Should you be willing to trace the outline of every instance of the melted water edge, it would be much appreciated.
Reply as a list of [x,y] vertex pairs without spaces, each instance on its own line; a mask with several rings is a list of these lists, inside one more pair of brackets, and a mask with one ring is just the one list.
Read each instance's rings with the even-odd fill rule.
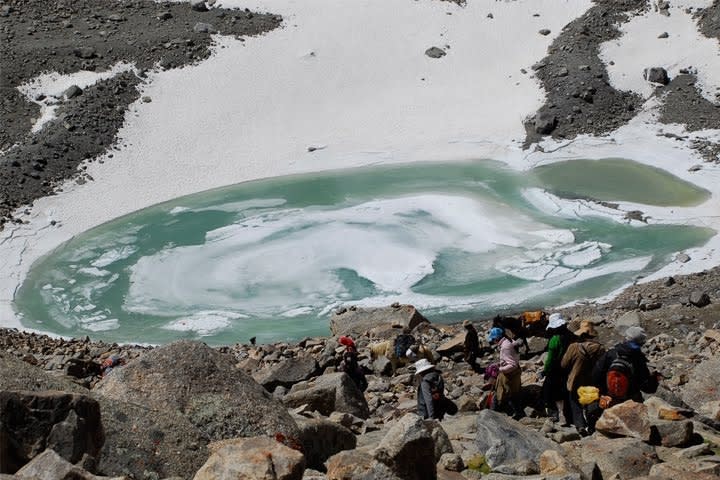
[[70,336],[86,335],[107,341],[161,343],[183,338],[201,338],[212,345],[246,341],[255,335],[260,343],[328,334],[328,314],[338,305],[385,306],[397,301],[414,304],[435,323],[488,316],[503,311],[560,304],[573,300],[601,296],[670,262],[675,252],[704,244],[716,232],[688,226],[629,226],[598,216],[566,214],[556,209],[561,197],[623,200],[656,205],[700,204],[709,194],[660,170],[627,161],[614,160],[566,162],[520,174],[495,161],[374,167],[255,181],[173,200],[114,220],[76,237],[36,263],[16,295],[16,307],[27,327]]

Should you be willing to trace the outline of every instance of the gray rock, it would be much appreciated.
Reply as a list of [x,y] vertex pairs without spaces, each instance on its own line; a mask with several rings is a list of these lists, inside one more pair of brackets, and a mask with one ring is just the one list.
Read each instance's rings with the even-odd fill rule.
[[653,427],[657,432],[659,436],[660,442],[664,447],[684,447],[690,445],[694,433],[694,429],[692,421],[687,420],[685,421],[680,421],[654,422]]
[[255,380],[269,391],[272,392],[279,386],[288,388],[297,383],[312,378],[320,373],[317,361],[312,357],[307,355],[281,361],[252,375]]
[[459,472],[463,471],[465,467],[462,457],[458,454],[452,453],[444,453],[441,457],[437,464],[438,468],[450,471]]
[[217,31],[212,24],[207,23],[203,22],[198,22],[193,26],[193,31],[197,33],[208,33],[212,34],[217,33]]
[[64,91],[63,96],[67,99],[71,99],[79,96],[82,95],[83,91],[81,88],[76,85],[73,85],[69,87]]
[[689,295],[688,302],[693,305],[701,308],[706,306],[711,303],[709,295],[705,292],[695,290]]
[[675,260],[681,263],[686,263],[691,260],[691,257],[688,255],[684,253],[679,253],[675,256]]
[[668,32],[663,32],[657,36],[659,37],[657,38],[661,39],[665,39],[669,37],[669,36]]
[[392,426],[373,453],[374,460],[385,465],[396,477],[406,480],[416,480],[436,478],[436,462],[434,450],[434,442],[430,432],[421,418],[414,414],[407,414]]
[[440,58],[446,55],[446,53],[443,49],[434,46],[429,48],[425,51],[425,55],[426,55],[431,58],[436,58],[434,59]]
[[421,323],[428,321],[413,305],[397,305],[383,308],[353,308],[341,310],[333,315],[330,320],[330,327],[333,335],[349,335],[356,337],[375,328],[394,328],[400,330],[405,329],[412,330]]
[[551,32],[551,30],[546,28],[540,29],[538,33],[544,36],[546,36],[550,34]]
[[663,85],[667,85],[670,81],[667,72],[664,68],[660,67],[645,68],[643,75],[645,80],[649,82]]
[[239,479],[256,480],[276,479],[281,480],[302,480],[305,464],[305,460],[302,453],[289,447],[274,439],[266,437],[254,437],[252,438],[240,438],[225,440],[211,444],[212,455],[196,474],[193,480],[235,480]]
[[568,71],[567,67],[560,67],[555,74],[556,77],[565,77],[569,75],[569,69]]
[[615,329],[619,334],[623,334],[629,327],[636,326],[641,326],[641,317],[639,311],[631,311],[624,314],[615,321]]
[[180,341],[151,350],[122,368],[115,370],[95,387],[95,392],[108,398],[136,403],[160,411],[174,410],[180,412],[212,439],[219,439],[281,433],[288,437],[297,437],[297,426],[281,403],[248,375],[235,367],[235,358],[231,355],[221,353],[200,342]]
[[689,406],[696,410],[700,410],[706,402],[720,398],[720,390],[718,382],[718,378],[720,378],[720,357],[714,357],[697,364],[689,374],[689,381],[683,386],[682,399]]
[[433,439],[434,444],[435,462],[439,461],[442,456],[447,453],[454,453],[451,441],[448,435],[438,420],[427,419],[424,422]]
[[106,439],[99,457],[97,469],[107,475],[130,475],[134,478],[152,478],[147,476],[152,471],[159,478],[174,477],[191,478],[208,458],[207,444],[209,439],[194,425],[178,412],[171,409],[160,411],[116,399],[110,399],[95,395],[101,407],[101,416]]
[[298,425],[300,429],[300,435],[299,439],[303,447],[303,452],[305,456],[307,465],[311,468],[323,470],[325,461],[333,455],[344,450],[353,450],[356,446],[357,440],[354,434],[347,428],[330,420],[324,419],[308,419],[310,420],[300,421]]
[[12,472],[23,466],[46,448],[53,449],[63,458],[71,463],[77,463],[85,454],[97,458],[105,440],[101,420],[100,406],[97,401],[86,395],[54,391],[39,392],[21,391],[0,391],[0,438],[13,440],[0,442],[0,472]]
[[92,47],[85,46],[81,47],[78,47],[73,50],[73,53],[78,57],[84,59],[91,59],[96,57],[96,50]]
[[547,112],[540,112],[535,117],[534,124],[534,128],[536,133],[545,135],[550,133],[556,128],[557,124],[557,118],[553,115]]
[[68,479],[79,480],[95,480],[99,478],[91,474],[82,468],[71,463],[66,459],[62,457],[51,448],[49,448],[37,455],[28,463],[15,473],[15,478],[21,479],[44,480]]
[[192,10],[199,12],[207,12],[208,10],[207,6],[204,0],[190,0],[190,6]]
[[641,440],[632,438],[621,438],[611,439],[593,436],[585,438],[581,443],[581,457],[584,462],[596,462],[604,478],[610,478],[617,473],[619,480],[630,479],[644,476],[648,474],[651,467],[659,461],[654,448]]
[[293,408],[308,404],[308,409],[315,410],[328,417],[332,412],[345,412],[364,419],[369,418],[369,410],[367,402],[363,394],[348,375],[342,372],[323,375],[310,382],[304,382],[294,385],[290,392],[283,398],[283,402],[287,407]]
[[510,466],[530,462],[538,464],[540,456],[545,450],[556,450],[558,446],[536,431],[528,429],[518,422],[513,420],[506,415],[492,410],[483,410],[478,414],[476,423],[477,431],[475,443],[480,453],[484,455],[488,464],[494,470],[500,466]]
[[10,6],[8,5],[2,5],[4,6],[0,6],[0,17],[9,17],[9,16],[11,12],[12,11]]

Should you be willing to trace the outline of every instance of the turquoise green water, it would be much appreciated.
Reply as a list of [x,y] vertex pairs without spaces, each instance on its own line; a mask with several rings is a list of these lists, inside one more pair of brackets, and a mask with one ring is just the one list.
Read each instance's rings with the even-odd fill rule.
[[[86,335],[108,341],[162,343],[181,338],[199,338],[213,344],[247,341],[253,335],[263,342],[328,334],[328,314],[339,305],[385,306],[396,301],[414,304],[435,323],[490,315],[496,312],[551,305],[605,294],[668,263],[675,252],[704,244],[715,232],[688,226],[633,226],[594,215],[562,215],[557,209],[558,198],[541,194],[544,189],[571,198],[592,198],[660,205],[682,205],[700,202],[706,193],[661,172],[632,162],[613,160],[609,162],[568,163],[554,173],[544,167],[529,173],[515,172],[494,161],[376,167],[256,181],[178,199],[128,215],[81,234],[35,264],[17,294],[15,305],[27,327],[73,336]],[[585,184],[566,170],[590,172],[594,182]],[[618,178],[654,178],[620,189]]]

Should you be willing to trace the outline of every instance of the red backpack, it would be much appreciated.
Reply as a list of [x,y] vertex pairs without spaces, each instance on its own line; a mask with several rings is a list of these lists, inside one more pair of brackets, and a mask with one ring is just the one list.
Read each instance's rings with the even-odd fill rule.
[[614,402],[627,400],[633,376],[633,365],[630,360],[618,354],[616,358],[610,364],[606,377],[607,394],[612,397]]

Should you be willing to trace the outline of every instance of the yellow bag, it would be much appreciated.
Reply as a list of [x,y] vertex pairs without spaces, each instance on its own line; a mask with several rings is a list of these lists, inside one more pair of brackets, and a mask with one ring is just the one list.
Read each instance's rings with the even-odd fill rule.
[[584,406],[588,405],[599,400],[599,388],[592,386],[580,386],[577,391],[579,399],[579,403]]

